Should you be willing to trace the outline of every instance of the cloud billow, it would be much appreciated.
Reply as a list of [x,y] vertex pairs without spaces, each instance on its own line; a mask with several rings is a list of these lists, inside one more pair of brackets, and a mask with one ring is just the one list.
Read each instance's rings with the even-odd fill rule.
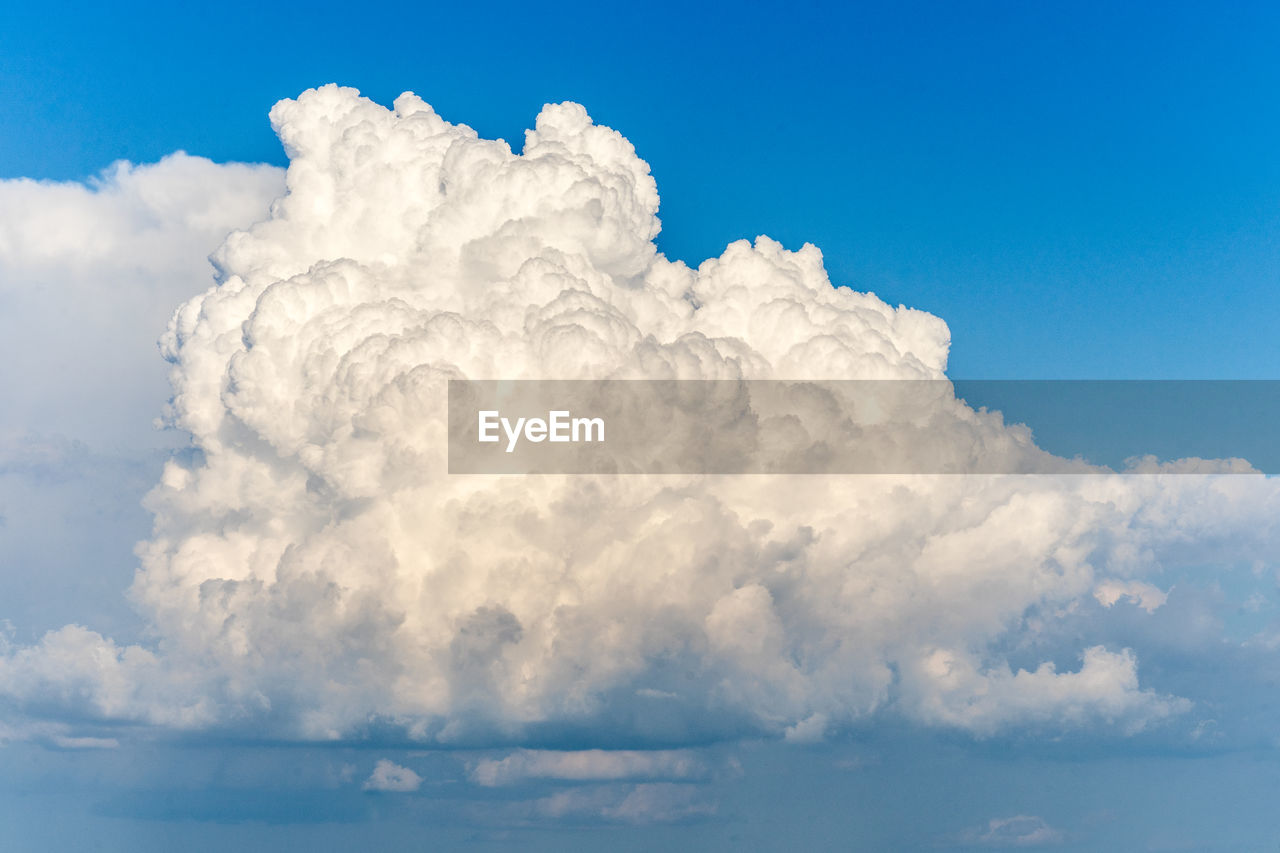
[[[657,185],[626,139],[569,103],[544,107],[521,152],[446,121],[411,93],[389,109],[330,85],[277,104],[270,116],[290,158],[286,192],[260,224],[231,235],[215,255],[218,284],[179,307],[161,346],[171,364],[171,424],[190,433],[197,453],[172,460],[146,503],[156,521],[130,594],[156,633],[152,648],[125,647],[75,626],[0,658],[0,690],[19,708],[74,707],[92,716],[190,729],[225,727],[303,739],[346,739],[388,722],[423,743],[519,743],[545,731],[581,731],[619,743],[756,733],[808,741],[880,712],[987,735],[1015,726],[1103,726],[1130,733],[1187,710],[1188,701],[1143,686],[1133,651],[1082,641],[1071,666],[1016,666],[1001,652],[1083,606],[1114,604],[1134,590],[1159,607],[1159,572],[1201,547],[1225,562],[1270,554],[1278,490],[1269,478],[1196,476],[450,476],[447,471],[446,383],[452,379],[944,379],[950,332],[941,319],[830,283],[815,246],[789,251],[766,237],[735,243],[694,269],[658,253]],[[1030,437],[974,412],[966,427],[989,437],[991,453]]]

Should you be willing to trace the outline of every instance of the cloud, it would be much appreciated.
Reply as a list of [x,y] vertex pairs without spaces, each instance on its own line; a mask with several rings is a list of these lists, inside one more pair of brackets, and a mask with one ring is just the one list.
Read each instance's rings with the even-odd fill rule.
[[53,745],[63,749],[114,749],[119,747],[119,741],[114,738],[107,738],[83,736],[74,737],[55,734],[52,738]]
[[1040,816],[1018,815],[1012,817],[991,819],[986,826],[970,830],[962,834],[961,839],[962,843],[984,846],[1009,847],[1029,847],[1061,844],[1065,840],[1062,832],[1052,827]]
[[[766,237],[736,242],[694,269],[656,252],[658,188],[627,140],[572,103],[545,106],[519,153],[444,119],[410,93],[389,109],[332,85],[277,104],[270,117],[290,157],[285,192],[253,227],[231,234],[214,255],[218,284],[180,305],[162,342],[174,391],[168,421],[191,436],[194,453],[172,459],[146,502],[156,521],[130,594],[157,639],[152,647],[123,646],[79,627],[52,632],[37,646],[11,649],[0,666],[0,693],[23,714],[77,714],[187,728],[219,727],[292,738],[338,741],[389,725],[424,743],[531,745],[572,732],[599,743],[674,743],[755,733],[808,741],[879,712],[984,734],[1024,725],[1138,730],[1185,710],[1187,702],[1142,685],[1134,651],[1081,641],[1079,671],[1060,671],[1049,661],[1014,667],[1006,651],[1091,600],[1101,578],[1143,579],[1195,559],[1259,559],[1272,553],[1280,498],[1273,480],[1244,476],[450,477],[445,466],[445,384],[448,378],[944,378],[950,334],[942,319],[831,284],[815,246],[790,251]],[[951,401],[957,429],[974,454],[1037,453],[1026,430]],[[605,759],[519,759],[510,772],[542,772]],[[844,410],[852,422],[898,415]]]
[[1149,613],[1153,612],[1167,601],[1168,595],[1153,585],[1139,581],[1121,581],[1109,579],[1101,582],[1096,586],[1093,592],[1095,599],[1105,607],[1111,607],[1122,599],[1130,601]]
[[645,783],[632,786],[607,786],[568,789],[534,801],[525,810],[533,820],[604,822],[635,824],[671,823],[701,819],[715,814],[717,807],[698,786],[672,783]]
[[53,749],[66,751],[80,750],[117,749],[120,745],[118,738],[83,734],[71,734],[75,729],[74,725],[50,720],[27,720],[11,724],[0,720],[0,746],[7,746],[16,742],[36,742]]
[[367,780],[363,783],[362,788],[367,791],[382,792],[412,792],[418,790],[423,780],[417,773],[410,769],[396,764],[390,760],[382,759],[377,762],[373,771]]
[[213,723],[217,718],[200,694],[187,692],[177,675],[162,670],[162,662],[154,653],[135,645],[120,647],[98,633],[74,624],[46,633],[38,646],[18,647],[0,659],[0,680],[7,698],[37,713],[44,713],[54,717],[86,715],[104,721],[127,721],[141,718],[157,724],[179,728],[194,728]]
[[208,289],[211,269],[207,258],[231,232],[266,216],[270,202],[283,191],[283,171],[272,166],[218,163],[179,152],[153,164],[117,163],[87,183],[0,179],[0,352],[0,387],[6,391],[0,412],[0,435],[38,430],[102,444],[153,445],[152,424],[168,396],[163,363],[156,358],[155,340],[162,334],[175,304]]
[[1059,673],[1052,662],[1043,663],[1036,670],[1012,672],[1006,664],[980,671],[970,657],[945,650],[935,650],[904,672],[904,695],[915,699],[916,713],[928,721],[946,723],[981,734],[993,734],[1009,720],[1050,723],[1099,721],[1119,725],[1134,733],[1153,721],[1190,709],[1190,702],[1139,689],[1135,656],[1129,651],[1114,653],[1099,645],[1084,650],[1080,671]]
[[821,741],[825,737],[827,725],[827,717],[821,713],[816,713],[784,729],[784,740],[800,743]]
[[166,367],[155,346],[177,304],[209,288],[213,269],[207,258],[232,231],[268,216],[270,201],[283,192],[283,169],[268,166],[218,163],[178,152],[152,164],[117,163],[85,183],[0,179],[0,520],[0,599],[25,636],[92,616],[96,627],[124,640],[137,636],[137,619],[122,594],[137,567],[131,546],[150,531],[150,520],[139,503],[156,479],[169,450],[184,443],[179,433],[158,433],[154,425],[170,395]]
[[628,779],[685,779],[706,777],[709,771],[704,762],[690,752],[681,750],[630,751],[595,749],[578,751],[518,750],[500,759],[483,758],[471,768],[469,775],[472,781],[486,787],[517,784],[532,779],[546,779],[584,781],[598,781]]

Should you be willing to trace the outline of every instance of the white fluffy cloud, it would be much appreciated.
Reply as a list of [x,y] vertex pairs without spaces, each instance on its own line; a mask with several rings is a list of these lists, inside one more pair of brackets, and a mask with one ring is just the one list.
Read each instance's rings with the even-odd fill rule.
[[1079,672],[1058,673],[1050,661],[1033,671],[1012,672],[1007,665],[998,665],[987,671],[979,671],[971,657],[943,650],[935,651],[904,675],[903,688],[925,719],[949,724],[990,735],[1010,719],[1029,721],[1086,721],[1093,716],[1136,732],[1146,723],[1190,708],[1189,701],[1159,696],[1139,689],[1135,656],[1128,650],[1115,654],[1098,645],[1084,650]]
[[156,357],[155,341],[163,331],[175,304],[207,289],[211,269],[207,257],[233,229],[245,227],[266,216],[270,203],[283,189],[283,171],[271,166],[215,163],[179,152],[151,165],[116,164],[89,183],[0,179],[0,388],[4,388],[0,435],[38,430],[102,444],[151,445],[150,427],[167,395],[163,365]]
[[[186,727],[244,725],[302,738],[339,739],[388,722],[427,742],[510,741],[565,727],[629,738],[758,732],[806,740],[879,711],[988,734],[1010,725],[1111,724],[1130,732],[1185,708],[1184,701],[1143,688],[1133,652],[1083,643],[1079,670],[1013,667],[997,649],[1094,600],[1100,578],[1137,581],[1181,560],[1253,558],[1271,553],[1280,494],[1268,478],[1223,476],[709,477],[450,477],[445,470],[445,383],[448,378],[943,378],[950,335],[941,319],[830,284],[816,247],[790,251],[766,237],[735,243],[694,270],[657,253],[657,186],[627,140],[570,103],[544,107],[520,154],[443,119],[410,93],[387,109],[332,85],[277,104],[271,117],[290,157],[286,192],[261,223],[231,236],[215,254],[219,283],[180,307],[164,340],[174,394],[171,422],[191,434],[198,455],[170,462],[147,504],[157,519],[131,594],[157,635],[154,649],[125,648],[74,626],[0,659],[0,691],[29,712],[68,705],[99,716]],[[1026,436],[974,415],[995,451]]]
[[422,785],[422,777],[414,771],[383,758],[377,762],[373,771],[362,787],[365,791],[388,792],[398,792],[403,793],[416,791]]
[[1136,580],[1122,581],[1108,579],[1099,583],[1093,591],[1094,597],[1105,607],[1110,607],[1122,600],[1130,601],[1150,613],[1166,603],[1168,597],[1167,593],[1148,583]]
[[207,258],[232,232],[268,215],[270,202],[282,192],[284,170],[268,166],[223,164],[178,153],[151,165],[116,164],[87,183],[0,179],[0,601],[21,632],[48,629],[95,610],[96,627],[133,638],[134,617],[120,593],[133,574],[131,545],[150,528],[139,501],[156,477],[165,454],[181,438],[156,432],[154,424],[171,392],[156,345],[177,303],[207,289],[213,269]]

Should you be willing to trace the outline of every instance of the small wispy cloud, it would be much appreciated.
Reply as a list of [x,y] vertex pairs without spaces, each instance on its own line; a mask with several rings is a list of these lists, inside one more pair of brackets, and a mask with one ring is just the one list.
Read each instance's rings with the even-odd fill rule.
[[1139,581],[1104,580],[1096,585],[1093,592],[1095,599],[1105,607],[1110,607],[1122,600],[1130,601],[1150,614],[1167,602],[1168,594],[1151,584]]
[[1052,845],[1062,843],[1066,838],[1061,831],[1049,825],[1042,817],[1029,815],[1018,815],[1010,817],[993,818],[984,826],[976,827],[961,833],[960,842],[967,845],[1007,847],[1031,847]]
[[113,749],[118,748],[119,742],[116,738],[104,737],[80,737],[56,735],[51,738],[52,744],[58,748],[71,750],[92,749]]
[[575,751],[532,750],[520,749],[500,759],[487,758],[479,761],[470,769],[469,776],[474,783],[487,787],[510,785],[533,779],[545,779],[581,781],[609,781],[625,779],[686,779],[707,777],[709,771],[705,763],[688,750],[626,751],[587,750]]
[[384,792],[412,792],[418,790],[422,782],[422,777],[411,769],[399,765],[387,759],[378,760],[372,773],[362,786],[365,791]]
[[700,786],[674,783],[645,783],[632,786],[598,786],[569,789],[532,802],[533,817],[544,819],[592,821],[634,824],[673,823],[708,817],[716,812],[716,803],[708,799]]

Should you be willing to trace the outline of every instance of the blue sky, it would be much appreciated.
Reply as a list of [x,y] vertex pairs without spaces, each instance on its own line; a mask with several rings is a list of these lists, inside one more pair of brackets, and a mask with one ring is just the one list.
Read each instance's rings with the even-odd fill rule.
[[[179,150],[222,163],[289,164],[266,116],[274,103],[330,81],[353,87],[383,106],[410,89],[448,119],[519,147],[543,104],[571,99],[629,139],[658,182],[661,252],[694,265],[736,240],[767,234],[794,251],[807,241],[821,248],[831,281],[943,317],[950,329],[952,378],[1259,379],[1280,377],[1280,52],[1280,11],[1272,4],[951,3],[566,5],[228,4],[55,4],[7,9],[0,35],[0,382],[0,661],[15,659],[62,625],[81,624],[119,643],[160,650],[172,638],[148,616],[142,588],[127,597],[156,513],[178,514],[163,496],[146,499],[171,454],[194,470],[202,457],[179,431],[153,431],[168,392],[155,341],[175,307],[211,282],[205,255],[279,192],[281,172],[170,160],[150,171],[103,174],[117,160],[150,165]],[[1136,649],[1140,689],[1126,685],[1121,700],[1176,710],[1131,733],[1129,711],[942,724],[906,693],[814,743],[784,742],[783,728],[753,727],[733,704],[667,711],[670,683],[606,696],[600,717],[552,721],[532,735],[470,731],[458,742],[421,743],[385,719],[327,744],[278,734],[274,717],[191,728],[116,719],[70,688],[17,699],[15,669],[0,668],[0,818],[14,849],[190,850],[367,849],[979,849],[1037,845],[1065,849],[1273,849],[1277,836],[1270,809],[1280,770],[1272,708],[1279,699],[1280,587],[1272,497],[1268,488],[1134,493],[1147,508],[1090,540],[1100,551],[1132,529],[1138,545],[1095,560],[1097,573],[1155,584],[1036,601],[988,639],[983,653],[1017,671],[1077,672],[1084,648]],[[564,775],[560,754],[588,748],[648,753],[659,746],[676,756],[592,781]],[[485,785],[478,770],[530,746],[551,756],[503,784]],[[406,791],[375,781],[383,759],[413,772]],[[1000,582],[978,582],[956,612],[999,594]],[[507,624],[482,607],[468,637]],[[1055,579],[1071,574],[1070,555],[1053,552]],[[662,678],[694,680],[668,660]],[[1021,522],[1033,539],[1043,515]],[[78,180],[97,189],[72,198]]]

